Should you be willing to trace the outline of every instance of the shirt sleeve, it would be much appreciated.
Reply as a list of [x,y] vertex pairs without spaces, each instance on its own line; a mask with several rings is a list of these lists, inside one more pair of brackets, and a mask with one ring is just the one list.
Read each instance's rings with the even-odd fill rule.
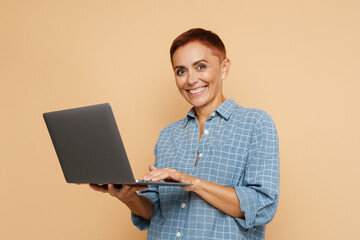
[[[159,210],[160,206],[159,201],[159,191],[158,186],[150,186],[146,189],[141,191],[139,191],[138,195],[141,196],[148,198],[151,202],[153,204],[154,210],[152,218],[154,217],[154,215],[160,212]],[[131,219],[134,225],[140,230],[148,230],[150,226],[150,221],[143,218],[131,212]],[[157,142],[154,148],[154,152],[155,158],[157,155],[157,148],[158,144]],[[156,160],[155,162],[155,167],[156,165]]]
[[[140,196],[143,196],[149,199],[152,203],[154,207],[154,211],[153,216],[157,213],[158,213],[159,207],[159,201],[158,190],[158,186],[149,186],[149,188],[141,191],[137,194]],[[151,222],[131,212],[131,219],[134,225],[140,230],[148,230]]]
[[278,135],[274,124],[270,116],[267,115],[255,125],[249,148],[249,152],[248,157],[243,184],[240,186],[234,186],[235,190],[240,203],[240,210],[245,214],[245,219],[238,218],[236,219],[241,226],[247,229],[253,227],[269,223],[273,218],[277,209],[279,194],[279,180],[280,176],[279,169],[279,160]]

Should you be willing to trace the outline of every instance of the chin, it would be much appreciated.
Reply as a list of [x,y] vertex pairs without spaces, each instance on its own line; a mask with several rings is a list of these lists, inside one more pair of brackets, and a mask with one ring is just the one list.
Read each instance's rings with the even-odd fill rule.
[[194,107],[201,107],[206,105],[207,103],[208,102],[204,99],[194,99],[190,100],[189,98],[188,102]]

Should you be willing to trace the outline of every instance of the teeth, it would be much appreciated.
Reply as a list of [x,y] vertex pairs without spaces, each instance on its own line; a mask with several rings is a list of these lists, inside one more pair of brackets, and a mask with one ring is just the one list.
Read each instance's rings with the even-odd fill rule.
[[189,91],[191,94],[195,94],[201,92],[207,88],[205,87],[200,87],[202,88],[198,88],[193,90],[189,90]]

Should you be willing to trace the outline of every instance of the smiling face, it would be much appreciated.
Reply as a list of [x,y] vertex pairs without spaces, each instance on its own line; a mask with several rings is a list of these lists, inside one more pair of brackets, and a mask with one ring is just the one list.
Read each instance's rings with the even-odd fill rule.
[[230,60],[226,58],[227,59],[222,60],[214,54],[211,48],[198,41],[194,41],[182,46],[176,50],[172,58],[173,68],[175,75],[176,84],[182,96],[194,107],[196,111],[207,111],[209,114],[219,106],[225,99],[222,92],[222,82],[227,76],[230,66]]

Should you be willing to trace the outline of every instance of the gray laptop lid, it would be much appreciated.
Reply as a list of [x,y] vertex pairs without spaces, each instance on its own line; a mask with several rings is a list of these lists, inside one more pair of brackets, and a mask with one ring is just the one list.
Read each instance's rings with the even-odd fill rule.
[[66,181],[70,183],[134,183],[135,181],[125,150],[125,149],[109,103],[96,105],[47,113],[43,115],[59,160],[65,177]]
[[157,185],[187,186],[190,184],[182,184],[175,182],[152,182],[135,180],[127,156],[110,104],[107,103],[59,111],[44,113],[43,116],[45,121],[67,183],[86,183],[105,184],[109,183],[118,184]]

